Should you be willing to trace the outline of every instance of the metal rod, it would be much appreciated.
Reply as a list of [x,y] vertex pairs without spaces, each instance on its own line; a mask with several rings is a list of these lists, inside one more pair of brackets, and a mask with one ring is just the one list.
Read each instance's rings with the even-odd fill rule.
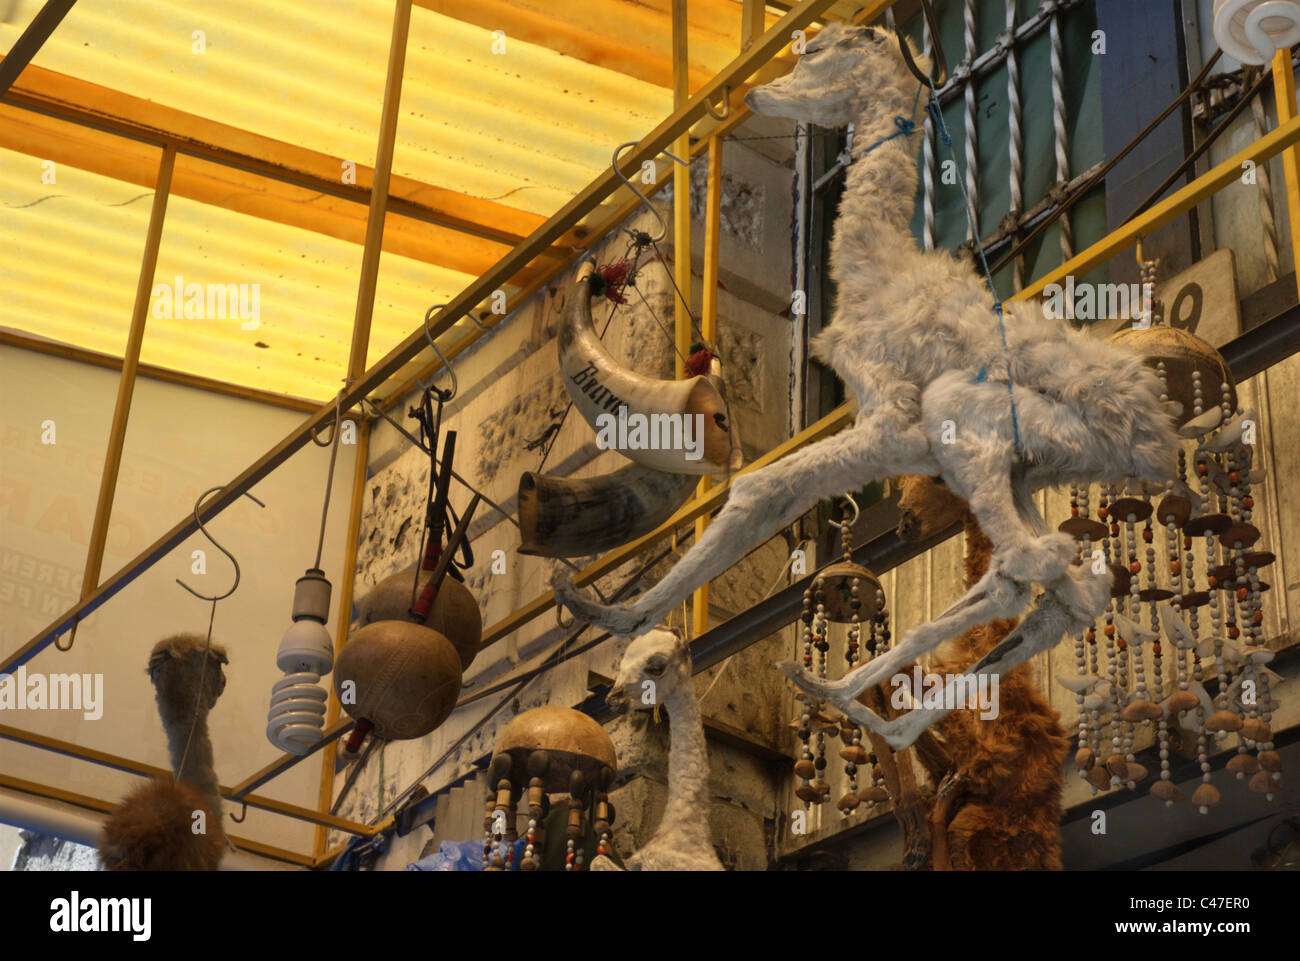
[[1300,141],[1300,117],[1295,117],[1248,146],[1137,218],[1121,226],[1066,263],[1035,281],[1012,299],[1028,299],[1038,295],[1049,284],[1057,283],[1070,273],[1079,276],[1104,263],[1207,198],[1237,180],[1246,162],[1262,163]]
[[[1297,269],[1297,282],[1300,283],[1300,147],[1292,147],[1283,152],[1282,158],[1287,195],[1287,204],[1291,234],[1292,255]],[[1272,63],[1276,108],[1280,125],[1297,117],[1295,74],[1289,49],[1276,52]]]
[[1061,201],[1059,206],[991,267],[994,275],[1014,260],[1027,246],[1035,241],[1048,227],[1099,184],[1114,167],[1169,117],[1200,86],[1222,54],[1222,50],[1217,50],[1204,65],[1199,73],[1169,105],[1125,146],[1111,158],[1082,185]]
[[47,0],[0,63],[0,98],[6,93],[22,71],[27,66],[74,5],[76,0]]
[[371,193],[348,366],[348,380],[355,380],[365,371],[388,199],[388,193],[399,112],[412,0],[396,0],[373,181]]
[[[0,738],[113,769],[144,777],[171,779],[173,772],[169,769],[151,765],[118,755],[86,747],[70,742],[0,723]],[[219,792],[223,798],[244,802],[248,805],[296,819],[321,824],[351,833],[367,836],[375,832],[370,826],[325,814],[301,806],[254,794],[236,796],[234,789],[220,785]]]
[[[116,805],[106,800],[29,780],[0,774],[0,787],[35,797],[59,802],[99,813],[108,813],[115,809]],[[314,859],[302,854],[226,833],[225,837],[238,848],[251,854],[304,867],[314,867]],[[98,836],[99,826],[97,821],[93,835]],[[82,843],[94,844],[93,837]],[[49,808],[42,806],[41,811],[49,812]]]
[[[708,344],[717,345],[717,309],[719,285],[720,206],[721,202],[723,158],[723,140],[715,135],[709,139],[706,182],[706,197],[704,219],[704,247],[702,271],[701,337]],[[695,591],[692,606],[693,635],[697,636],[708,630],[710,585],[706,583]],[[703,536],[708,525],[708,515],[702,515],[695,520],[695,537],[697,541]],[[700,480],[696,496],[704,496],[712,488],[712,477],[704,476]]]
[[[349,633],[362,513],[367,474],[369,437],[371,428],[369,421],[363,421],[360,426],[356,448],[342,580],[340,584],[335,647],[339,650],[346,643]],[[322,756],[317,809],[323,813],[329,813],[331,809],[337,742],[331,741],[320,751]],[[332,683],[329,687],[325,728],[331,727],[337,722],[341,708]],[[317,857],[324,855],[329,831],[322,826],[318,826],[315,834],[313,851]]]
[[[791,31],[806,26],[833,5],[834,0],[806,0],[774,24],[763,37],[695,93],[686,106],[670,115],[624,156],[624,169],[636,172],[643,161],[653,158],[706,113],[707,105],[725,86],[743,81],[787,44]],[[612,170],[606,169],[534,232],[451,300],[433,322],[432,331],[435,336],[445,331],[600,204],[621,185]],[[196,531],[194,518],[188,515],[84,599],[61,614],[0,664],[0,672],[6,672],[34,657],[79,618],[91,613]],[[335,415],[333,402],[321,407],[214,496],[203,510],[203,520],[213,518],[307,443],[312,431],[323,427]],[[426,346],[425,331],[417,328],[344,391],[341,404],[349,408],[402,368]],[[881,11],[888,0],[871,0],[870,6]]]
[[[175,150],[164,147],[159,165],[131,320],[105,458],[91,533],[81,595],[83,600],[98,587],[135,384],[165,217],[175,159]],[[75,640],[76,624],[74,620],[72,636]]]
[[1209,148],[1245,108],[1251,104],[1271,78],[1267,72],[1263,72],[1254,84],[1246,90],[1226,115],[1221,117],[1205,138],[1186,156],[1180,162],[1152,192],[1124,221],[1130,220],[1149,209]]
[[[675,376],[679,379],[685,377],[685,359],[688,355],[693,330],[689,302],[691,298],[691,248],[690,169],[689,164],[674,164],[673,169],[673,231],[674,237],[673,268],[676,287],[679,295],[675,300]],[[680,110],[689,99],[689,71],[686,0],[672,0],[672,59],[674,90],[674,110]],[[676,156],[684,158],[690,154],[689,130],[684,130],[677,139],[673,148]]]

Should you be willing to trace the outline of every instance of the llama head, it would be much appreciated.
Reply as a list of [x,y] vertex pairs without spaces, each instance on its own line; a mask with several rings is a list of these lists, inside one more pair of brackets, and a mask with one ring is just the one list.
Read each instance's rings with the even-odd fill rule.
[[208,645],[204,637],[193,634],[181,634],[160,641],[152,649],[148,664],[150,679],[155,688],[160,706],[191,711],[195,708],[196,694],[202,710],[210,710],[224,690],[227,681],[221,666],[229,662],[225,650],[219,645]]
[[[745,97],[746,104],[759,114],[812,122],[831,129],[859,121],[866,111],[881,117],[907,113],[915,98],[918,82],[908,69],[899,48],[899,36],[883,28],[832,23],[809,40],[804,54],[800,55],[792,72],[767,84],[751,89]],[[913,53],[918,68],[929,72],[929,60]]]
[[948,488],[941,478],[924,475],[901,475],[895,482],[900,492],[898,503],[899,519],[896,529],[899,538],[906,541],[918,541],[926,539],[965,519],[968,511],[968,503]]
[[623,655],[615,682],[607,699],[615,708],[652,709],[656,703],[662,704],[670,691],[684,683],[689,683],[691,659],[689,645],[679,629],[659,627],[652,630],[631,642]]

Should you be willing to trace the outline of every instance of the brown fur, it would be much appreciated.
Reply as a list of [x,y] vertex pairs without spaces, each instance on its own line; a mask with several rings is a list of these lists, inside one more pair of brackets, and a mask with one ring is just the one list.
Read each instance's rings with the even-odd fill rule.
[[[157,779],[129,793],[105,823],[99,849],[101,864],[108,870],[216,870],[225,851],[221,802],[206,718],[226,686],[222,665],[229,663],[224,649],[198,635],[182,634],[162,640],[151,649],[148,670],[168,743],[173,770],[179,771],[179,780]],[[194,812],[206,810],[206,833],[194,834]]]
[[[969,711],[954,711],[936,725],[955,764],[952,772],[930,770],[937,783],[947,775],[956,785],[951,804],[939,804],[937,831],[946,823],[946,858],[943,843],[936,843],[935,869],[1060,869],[1061,769],[1068,746],[1056,713],[1034,686],[1030,667],[1026,663],[999,677],[999,717],[985,722]],[[962,519],[966,533],[965,578],[968,589],[987,571],[992,546],[969,512],[966,503],[933,478],[911,475],[900,478],[900,536],[922,540]],[[952,653],[929,666],[933,673],[946,674],[965,672],[1015,628],[1015,620],[1000,620],[972,629],[954,640]]]
[[159,779],[142,785],[126,797],[104,826],[104,834],[99,847],[100,860],[105,870],[216,870],[224,853],[224,842],[218,822],[208,813],[208,833],[193,834],[193,812],[206,808],[198,793],[187,784]]

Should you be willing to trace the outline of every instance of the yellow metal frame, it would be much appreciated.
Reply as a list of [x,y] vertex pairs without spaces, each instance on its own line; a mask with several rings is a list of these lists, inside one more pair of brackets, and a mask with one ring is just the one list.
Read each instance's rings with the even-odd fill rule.
[[[1027,300],[1069,274],[1082,274],[1094,269],[1237,179],[1246,162],[1261,163],[1286,150],[1288,206],[1293,226],[1293,251],[1300,228],[1300,119],[1295,110],[1294,80],[1288,64],[1284,71],[1276,65],[1282,115],[1279,127],[1011,298]],[[806,26],[834,5],[835,0],[808,0],[792,9],[626,155],[623,169],[634,171],[691,128],[724,91],[760,70],[787,43],[790,31]],[[615,192],[619,182],[610,171],[595,180],[454,299],[435,319],[431,333],[442,334],[491,292],[566,235],[579,220]],[[340,720],[328,726],[322,745],[321,810],[311,810],[251,793],[303,758],[284,755],[234,787],[221,787],[222,796],[282,815],[367,837],[388,828],[391,818],[373,827],[328,815],[332,744],[351,724]],[[137,567],[149,565],[195,531],[192,517],[179,525],[0,664],[2,672],[38,653],[91,606],[111,596]],[[574,578],[583,587],[722,505],[730,483],[699,493],[655,531],[598,559]],[[334,417],[332,403],[316,408],[303,424],[227,485],[205,508],[205,520],[217,514],[304,444],[312,432]],[[421,351],[425,334],[419,329],[371,367],[358,371],[364,364],[364,349],[356,336],[343,403],[349,408],[382,384]],[[167,770],[0,724],[0,737],[144,776],[166,776]],[[756,470],[849,424],[854,412],[845,404],[747,466],[742,472]],[[113,807],[106,801],[1,775],[0,787],[103,811]],[[549,593],[526,604],[485,631],[484,646],[499,640],[554,606]],[[321,852],[325,837],[318,831],[315,858],[248,842],[240,844],[252,852],[306,866],[327,863],[339,850]],[[354,540],[365,467],[361,462],[354,477],[353,510],[348,535]],[[379,256],[378,233],[368,231],[362,271],[373,270]],[[629,203],[585,240],[592,244],[635,208]],[[891,0],[871,0],[859,19],[873,19],[891,5]],[[483,334],[473,330],[450,349],[453,357]],[[745,118],[744,109],[738,109],[714,132],[719,134]],[[688,150],[693,155],[706,145],[710,151],[710,180],[715,176],[714,141]],[[380,178],[377,173],[370,220],[387,201],[376,199]],[[710,294],[709,242],[706,230],[706,299]],[[409,0],[400,0],[393,36],[397,37],[401,7],[409,8]],[[519,296],[536,292],[546,281],[541,278]],[[568,264],[554,264],[551,277]],[[716,229],[711,256],[716,262]],[[358,300],[367,293],[363,281]]]
[[[421,351],[426,331],[418,329],[372,367],[364,369],[367,321],[374,284],[366,278],[376,274],[382,239],[382,221],[387,202],[387,178],[380,169],[386,151],[390,161],[410,0],[397,0],[376,174],[368,222],[347,386],[340,403],[350,409]],[[835,0],[806,0],[784,16],[717,75],[669,116],[624,158],[624,169],[636,171],[677,137],[684,137],[719,94],[758,71],[784,47],[791,32],[811,24]],[[573,229],[580,219],[613,194],[620,182],[611,170],[595,180],[440,311],[429,332],[436,337]],[[195,519],[186,518],[105,583],[98,583],[74,607],[0,663],[0,673],[35,656],[94,607],[118,591],[139,568],[149,566],[195,531]],[[303,759],[287,754],[233,788],[221,787],[222,796],[273,812],[366,837],[386,829],[392,822],[391,817],[372,827],[249,793]],[[204,520],[212,518],[301,447],[313,433],[334,416],[334,403],[317,407],[304,423],[221,490],[202,510]],[[167,776],[167,770],[0,724],[0,737],[144,776]],[[47,798],[59,789],[9,778],[4,786]],[[350,722],[335,722],[324,735],[322,759],[330,758],[332,742],[350,726]],[[154,204],[159,235],[169,186],[161,177]],[[163,149],[163,169],[169,181],[177,147],[169,142]],[[133,386],[135,372],[128,356],[123,367],[123,382]],[[153,274],[148,243],[140,284]],[[130,394],[118,418],[123,422],[114,434],[124,433]],[[108,803],[97,799],[75,796],[95,810]],[[333,850],[309,863],[320,864],[338,854]],[[333,768],[330,773],[322,769],[322,795]],[[354,476],[353,506],[355,511],[359,487]],[[64,801],[74,799],[72,792],[60,792]],[[873,0],[882,10],[891,0]],[[108,484],[108,502],[111,506],[113,484]],[[308,863],[304,857],[293,856],[295,863]],[[323,842],[318,832],[317,851]]]

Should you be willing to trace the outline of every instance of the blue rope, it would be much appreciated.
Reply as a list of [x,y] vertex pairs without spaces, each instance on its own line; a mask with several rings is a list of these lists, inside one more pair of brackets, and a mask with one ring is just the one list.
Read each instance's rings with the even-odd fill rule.
[[[901,136],[909,136],[915,132],[915,122],[909,117],[897,115],[892,119],[897,129],[895,133],[876,141],[863,151],[864,156],[883,144]],[[921,88],[918,86],[912,110],[912,117],[915,114]]]
[[[1003,303],[997,294],[990,268],[979,240],[973,208],[963,177],[958,182],[963,194],[965,211],[971,230],[971,235],[994,300],[994,309],[997,315],[1008,378],[1008,389],[1015,447],[1017,454],[1021,452],[1021,443],[1016,406],[1014,398],[1009,348],[1005,332]],[[955,153],[952,149],[952,142],[943,119],[938,94],[933,79],[927,78],[932,95],[926,108],[942,141],[955,161]],[[921,89],[918,84],[918,96]]]

